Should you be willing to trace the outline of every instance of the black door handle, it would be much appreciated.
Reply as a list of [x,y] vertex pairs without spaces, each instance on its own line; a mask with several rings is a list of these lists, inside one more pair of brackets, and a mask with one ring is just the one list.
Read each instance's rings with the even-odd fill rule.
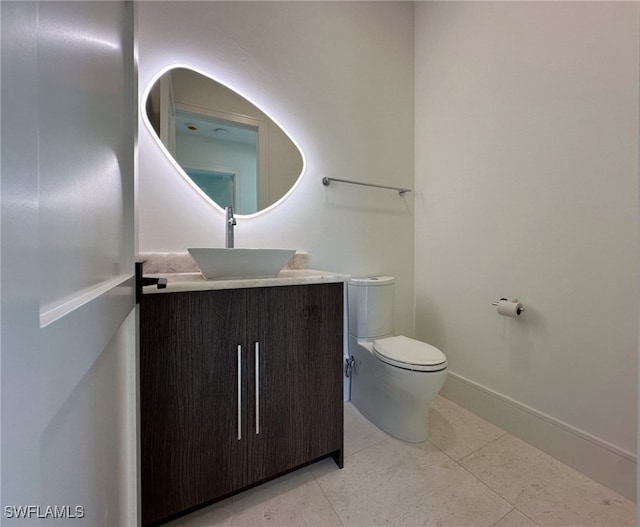
[[135,262],[136,291],[136,303],[140,303],[142,299],[142,287],[152,285],[156,285],[158,289],[163,289],[167,287],[167,278],[146,277],[142,276],[143,268],[143,262]]

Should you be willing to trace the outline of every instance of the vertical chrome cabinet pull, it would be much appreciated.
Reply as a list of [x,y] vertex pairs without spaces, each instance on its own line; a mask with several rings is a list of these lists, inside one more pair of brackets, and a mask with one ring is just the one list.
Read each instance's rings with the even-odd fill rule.
[[242,402],[242,348],[240,344],[237,347],[237,411],[237,439],[241,441],[242,421],[242,412],[241,408]]
[[255,410],[256,414],[255,421],[255,430],[256,436],[260,431],[259,395],[260,380],[259,382],[259,371],[260,357],[259,342],[255,342]]

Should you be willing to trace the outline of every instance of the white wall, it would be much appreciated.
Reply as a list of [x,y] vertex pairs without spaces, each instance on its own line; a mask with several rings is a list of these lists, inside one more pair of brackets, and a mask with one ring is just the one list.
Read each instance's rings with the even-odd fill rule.
[[[265,214],[238,220],[235,236],[237,247],[290,247],[310,252],[310,267],[358,275],[387,274],[397,276],[396,330],[410,334],[413,328],[413,195],[402,198],[392,191],[337,184],[325,188],[320,181],[325,176],[411,187],[413,178],[413,11],[412,3],[306,2],[142,2],[138,3],[139,70],[140,94],[159,70],[176,62],[192,66],[241,92],[275,119],[297,142],[306,157],[307,167],[302,179],[289,198]],[[139,251],[183,251],[192,246],[224,246],[223,216],[198,196],[163,156],[142,122],[139,131]]]
[[[638,48],[638,3],[576,2],[424,2],[416,6],[416,318],[417,336],[442,348],[449,360],[453,379],[467,386],[450,394],[481,413],[493,413],[472,398],[485,400],[487,408],[498,399],[616,455],[621,465],[635,457],[638,295],[636,273],[638,250],[637,234]],[[520,298],[527,308],[521,320],[499,317],[490,303],[503,296]],[[618,467],[600,468],[606,482],[633,497],[629,474],[617,474]],[[535,442],[535,431],[525,429],[532,423],[525,419],[513,431]],[[554,453],[578,464],[571,452],[560,449]]]

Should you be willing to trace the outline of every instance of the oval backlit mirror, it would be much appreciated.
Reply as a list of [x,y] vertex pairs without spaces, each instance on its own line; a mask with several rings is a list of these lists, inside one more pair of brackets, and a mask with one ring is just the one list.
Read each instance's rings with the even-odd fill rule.
[[173,68],[162,74],[149,89],[146,104],[147,123],[193,187],[212,202],[222,208],[233,206],[236,214],[249,215],[264,210],[285,196],[302,175],[304,164],[302,153],[287,134],[265,113],[245,98],[217,81],[187,68]]

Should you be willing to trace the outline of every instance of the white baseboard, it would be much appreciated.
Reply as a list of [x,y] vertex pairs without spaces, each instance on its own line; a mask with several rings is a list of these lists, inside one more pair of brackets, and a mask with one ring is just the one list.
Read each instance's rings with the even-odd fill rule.
[[631,500],[636,501],[636,455],[619,448],[580,430],[467,379],[450,371],[441,395],[525,441]]

